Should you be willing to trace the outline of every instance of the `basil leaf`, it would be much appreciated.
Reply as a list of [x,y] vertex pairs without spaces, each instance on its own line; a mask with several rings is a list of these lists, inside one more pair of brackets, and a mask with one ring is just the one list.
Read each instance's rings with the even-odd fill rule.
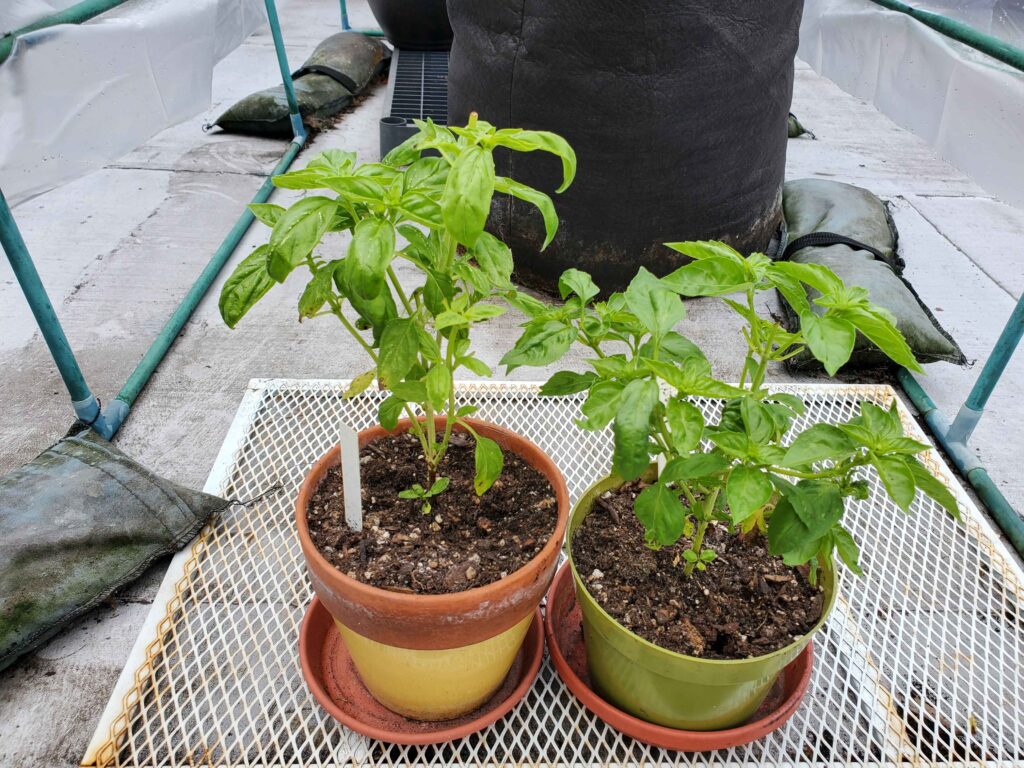
[[638,379],[630,382],[623,390],[613,425],[614,443],[613,466],[616,473],[625,480],[635,479],[650,465],[650,433],[651,417],[659,398],[658,384],[653,379]]

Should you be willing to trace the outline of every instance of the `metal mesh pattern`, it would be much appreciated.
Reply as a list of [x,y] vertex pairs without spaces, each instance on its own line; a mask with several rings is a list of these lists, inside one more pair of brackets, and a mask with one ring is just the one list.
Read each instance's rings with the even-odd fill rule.
[[[394,747],[350,732],[323,713],[306,689],[297,660],[297,634],[310,595],[292,519],[296,490],[311,463],[334,443],[341,419],[360,429],[376,421],[377,393],[346,402],[340,382],[262,381],[251,384],[207,488],[228,497],[253,498],[279,482],[284,490],[250,508],[235,507],[207,528],[195,545],[172,564],[167,605],[153,604],[159,618],[133,651],[134,674],[124,677],[86,758],[90,764],[136,766],[249,765],[276,766],[510,764],[857,764],[930,761],[1024,761],[1022,577],[1019,569],[933,452],[925,463],[952,487],[967,509],[965,524],[957,525],[929,500],[918,501],[909,517],[884,498],[877,477],[870,475],[871,497],[852,506],[847,519],[863,550],[864,579],[843,574],[836,611],[816,641],[814,673],[807,697],[788,724],[755,744],[714,753],[688,754],[653,749],[621,735],[588,713],[563,686],[547,660],[532,690],[512,713],[477,735],[438,747]],[[573,500],[606,470],[610,459],[609,436],[580,431],[573,422],[580,399],[541,399],[532,384],[463,384],[460,399],[480,406],[479,417],[509,426],[536,441],[564,471]],[[851,417],[863,398],[885,405],[895,396],[889,387],[823,385],[779,388],[805,397],[808,421],[834,422]],[[910,435],[925,438],[907,411],[901,412]],[[715,403],[699,404],[710,414]]]
[[408,119],[432,119],[436,124],[447,125],[447,104],[448,90],[447,83],[449,55],[447,51],[412,51],[404,49],[396,52],[393,76],[394,82],[390,116]]

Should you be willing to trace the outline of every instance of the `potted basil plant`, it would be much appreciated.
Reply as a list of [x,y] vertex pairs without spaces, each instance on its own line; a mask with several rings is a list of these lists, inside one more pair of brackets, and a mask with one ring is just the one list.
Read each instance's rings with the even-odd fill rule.
[[[827,619],[836,599],[836,559],[860,575],[858,546],[843,521],[847,504],[868,497],[868,471],[875,471],[895,505],[906,513],[919,492],[932,497],[953,516],[959,512],[953,495],[916,457],[929,447],[905,436],[897,411],[864,401],[856,414],[841,424],[805,423],[805,402],[792,394],[774,391],[767,381],[769,367],[806,347],[833,375],[849,358],[857,332],[864,334],[896,362],[917,371],[918,364],[886,311],[870,303],[863,288],[847,286],[826,267],[770,260],[759,252],[746,257],[719,241],[668,244],[695,260],[661,279],[642,269],[625,291],[598,302],[599,290],[587,274],[570,268],[559,280],[565,306],[535,309],[515,347],[503,358],[508,367],[554,363],[575,342],[592,350],[588,372],[558,372],[541,389],[543,395],[585,394],[579,426],[601,431],[611,424],[614,443],[612,474],[587,491],[570,514],[568,547],[584,628],[590,676],[600,694],[624,710],[652,723],[687,730],[720,730],[745,722],[757,709],[779,674],[805,647]],[[717,379],[703,351],[674,329],[686,316],[681,296],[720,296],[741,321],[746,348],[738,384]],[[758,294],[777,289],[795,309],[801,325],[791,332],[755,311]]]
[[[466,126],[447,128],[419,121],[419,132],[376,163],[357,164],[355,153],[329,149],[301,169],[274,178],[277,187],[315,191],[286,208],[271,204],[251,205],[255,217],[271,228],[269,239],[240,263],[222,289],[220,311],[231,328],[273,287],[301,271],[308,280],[298,302],[298,320],[331,316],[363,350],[374,367],[354,380],[345,397],[358,395],[376,379],[389,394],[379,405],[379,426],[359,433],[364,529],[354,532],[345,523],[339,449],[334,447],[314,464],[299,491],[296,510],[298,533],[313,589],[335,620],[365,685],[382,704],[403,715],[422,720],[447,720],[475,709],[499,687],[516,655],[552,576],[569,512],[565,481],[552,460],[525,438],[499,426],[474,419],[475,407],[457,404],[453,377],[463,369],[487,378],[492,373],[472,348],[472,330],[505,312],[503,302],[518,297],[510,281],[514,262],[507,246],[483,229],[496,191],[529,200],[540,210],[550,240],[558,226],[553,205],[547,194],[495,174],[493,150],[547,151],[562,159],[564,190],[575,174],[575,154],[562,138],[546,132],[496,128],[473,115]],[[402,285],[395,270],[396,259],[414,267],[417,285]],[[340,232],[352,236],[346,247],[326,235]]]

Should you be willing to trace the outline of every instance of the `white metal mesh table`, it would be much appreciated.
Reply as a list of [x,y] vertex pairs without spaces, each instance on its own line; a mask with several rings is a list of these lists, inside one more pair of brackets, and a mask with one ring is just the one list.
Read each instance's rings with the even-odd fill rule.
[[[1024,762],[1024,572],[933,451],[924,463],[954,490],[966,513],[963,524],[954,523],[931,500],[917,500],[912,516],[904,516],[883,494],[877,476],[869,475],[871,498],[852,506],[848,525],[861,544],[865,578],[843,574],[836,611],[815,643],[815,665],[809,691],[797,714],[781,729],[748,746],[702,754],[675,753],[645,746],[617,733],[586,711],[564,687],[547,661],[530,693],[509,715],[473,737],[436,747],[395,747],[347,731],[323,712],[306,689],[297,658],[297,631],[311,594],[293,525],[293,501],[308,466],[335,442],[341,419],[360,429],[373,423],[381,396],[373,392],[350,401],[341,397],[346,381],[258,380],[251,382],[205,488],[228,498],[251,499],[280,483],[284,489],[250,507],[234,506],[211,523],[191,546],[175,558],[83,760],[84,765],[153,766],[253,766],[590,764],[831,764]],[[480,406],[479,417],[514,428],[539,444],[562,468],[573,500],[606,471],[611,457],[609,436],[582,431],[573,423],[581,398],[539,398],[532,383],[462,383],[460,399]],[[777,387],[805,398],[808,420],[834,422],[851,417],[860,399],[887,405],[896,395],[888,386],[807,385]],[[915,420],[900,406],[909,435],[928,442]]]

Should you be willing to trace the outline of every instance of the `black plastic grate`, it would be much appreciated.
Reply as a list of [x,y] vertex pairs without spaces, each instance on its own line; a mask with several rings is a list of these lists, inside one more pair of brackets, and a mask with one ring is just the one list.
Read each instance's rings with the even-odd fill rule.
[[381,155],[385,155],[389,150],[403,141],[415,131],[413,119],[430,119],[439,124],[447,125],[448,73],[449,55],[447,51],[412,51],[396,49],[393,54],[389,79],[386,105],[380,127]]

